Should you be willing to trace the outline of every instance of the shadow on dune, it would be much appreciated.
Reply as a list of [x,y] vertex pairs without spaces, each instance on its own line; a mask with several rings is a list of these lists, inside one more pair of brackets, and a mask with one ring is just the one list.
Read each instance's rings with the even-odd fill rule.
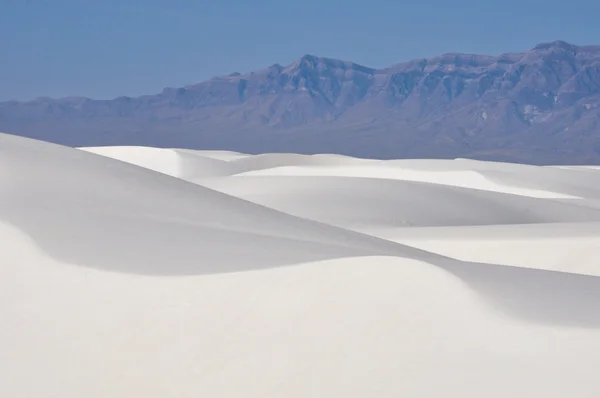
[[0,219],[8,221],[26,234],[48,255],[60,262],[112,271],[138,274],[167,276],[208,274],[254,270],[322,260],[377,254],[368,250],[244,232],[240,232],[176,221],[168,221],[129,217],[118,217],[108,214],[104,215],[101,222],[94,222],[95,214],[90,222],[71,222],[72,218],[84,220],[90,219],[89,214],[71,214],[67,217],[49,213],[34,211],[25,216],[0,214]]
[[71,213],[53,211],[49,209],[31,208],[27,211],[7,213],[0,211],[0,219],[9,222],[30,236],[41,249],[54,259],[67,263],[118,272],[165,276],[209,274],[256,270],[308,262],[350,257],[364,257],[367,264],[370,256],[384,255],[416,258],[441,268],[457,277],[484,299],[488,304],[507,315],[523,321],[548,325],[587,328],[600,328],[600,278],[560,272],[495,265],[461,262],[400,245],[382,246],[371,249],[367,247],[353,247],[351,240],[347,246],[338,241],[323,243],[228,229],[218,226],[201,225],[182,220],[169,220],[118,214],[90,212],[74,209]]
[[463,281],[480,295],[490,305],[510,316],[517,318],[523,321],[549,325],[586,328],[600,328],[600,277],[544,270],[496,265],[459,262],[446,262],[442,267]]

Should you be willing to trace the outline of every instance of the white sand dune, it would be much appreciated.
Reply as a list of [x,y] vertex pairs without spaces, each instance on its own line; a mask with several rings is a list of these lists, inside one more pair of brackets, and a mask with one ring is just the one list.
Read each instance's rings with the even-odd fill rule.
[[[181,149],[177,149],[176,152],[190,153],[190,152],[198,155],[220,160],[228,161],[240,159],[246,157],[250,155],[232,151],[218,150],[201,150],[203,151]],[[113,148],[118,148],[117,146]]]
[[392,228],[412,226],[452,226],[600,221],[600,209],[581,204],[576,200],[561,202],[480,190],[466,189],[453,186],[389,179],[341,177],[273,176],[249,176],[242,178],[225,178],[199,182],[213,189],[298,216],[352,229],[364,231],[383,228]]
[[461,260],[568,272],[600,276],[600,222],[572,223],[513,225],[501,225],[466,227],[419,228],[408,231],[388,228],[372,229],[371,234],[381,237]]
[[28,234],[49,255],[66,262],[134,272],[171,274],[186,273],[223,272],[227,270],[249,269],[341,257],[380,255],[434,256],[398,244],[323,224],[298,218],[159,173],[82,151],[11,136],[3,135],[0,142],[1,169],[10,171],[0,176],[4,193],[0,198],[0,218]]
[[548,168],[533,166],[498,164],[459,160],[444,160],[432,162],[432,166],[424,167],[424,160],[405,160],[343,166],[314,166],[310,167],[294,166],[284,166],[238,173],[244,176],[308,176],[359,177],[393,179],[431,183],[541,198],[600,198],[600,174],[580,170]]
[[597,371],[600,367],[600,231],[596,171],[580,168],[539,167],[468,161],[376,161],[328,155],[312,156],[276,154],[256,156],[219,151],[193,151],[127,147],[74,149],[0,134],[0,373],[0,397],[116,397],[299,397],[599,397]]
[[226,176],[236,173],[237,169],[226,160],[235,159],[242,156],[234,153],[213,153],[203,154],[198,151],[182,150],[145,147],[132,147],[124,146],[122,147],[94,147],[82,148],[86,151],[109,157],[179,178],[186,179],[207,177]]
[[233,163],[235,165],[238,174],[244,173],[257,172],[273,169],[279,167],[317,167],[322,166],[327,167],[354,166],[362,164],[368,164],[379,163],[375,160],[352,158],[347,156],[339,155],[319,155],[283,154],[263,154],[259,155],[249,156],[240,159],[236,159]]

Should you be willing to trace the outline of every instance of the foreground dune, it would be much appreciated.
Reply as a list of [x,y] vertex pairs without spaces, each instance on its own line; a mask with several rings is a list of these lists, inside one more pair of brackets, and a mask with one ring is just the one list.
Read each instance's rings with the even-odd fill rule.
[[278,154],[253,156],[222,151],[190,151],[127,147],[74,149],[0,134],[0,320],[0,372],[0,396],[13,397],[280,397],[535,397],[600,397],[596,371],[600,366],[600,246],[599,171],[592,168],[537,167],[467,161],[377,161],[330,155],[309,156]]

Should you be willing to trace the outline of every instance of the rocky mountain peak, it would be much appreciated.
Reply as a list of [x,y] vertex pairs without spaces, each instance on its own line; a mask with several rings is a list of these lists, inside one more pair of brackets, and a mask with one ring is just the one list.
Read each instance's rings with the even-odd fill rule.
[[559,40],[554,41],[545,43],[541,43],[537,45],[533,48],[533,51],[556,49],[562,50],[570,52],[576,52],[578,46]]
[[350,62],[337,59],[322,57],[310,54],[306,54],[294,62],[287,66],[284,70],[284,72],[289,74],[308,73],[326,73],[333,70],[352,71],[356,71],[361,73],[372,74],[376,70]]

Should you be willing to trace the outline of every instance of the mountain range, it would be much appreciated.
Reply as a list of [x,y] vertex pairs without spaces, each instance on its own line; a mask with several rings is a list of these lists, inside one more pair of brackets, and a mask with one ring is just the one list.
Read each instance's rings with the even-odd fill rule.
[[26,102],[10,101],[0,103],[0,131],[72,146],[135,145],[197,149],[225,149],[251,153],[276,152],[315,153],[333,153],[372,158],[467,158],[539,164],[600,164],[600,46],[578,46],[561,41],[536,45],[530,51],[493,56],[451,53],[377,69],[335,59],[306,55],[287,66],[276,64],[259,71],[216,77],[201,83],[179,88],[167,88],[155,95],[98,100],[76,97],[58,99],[42,98]]

